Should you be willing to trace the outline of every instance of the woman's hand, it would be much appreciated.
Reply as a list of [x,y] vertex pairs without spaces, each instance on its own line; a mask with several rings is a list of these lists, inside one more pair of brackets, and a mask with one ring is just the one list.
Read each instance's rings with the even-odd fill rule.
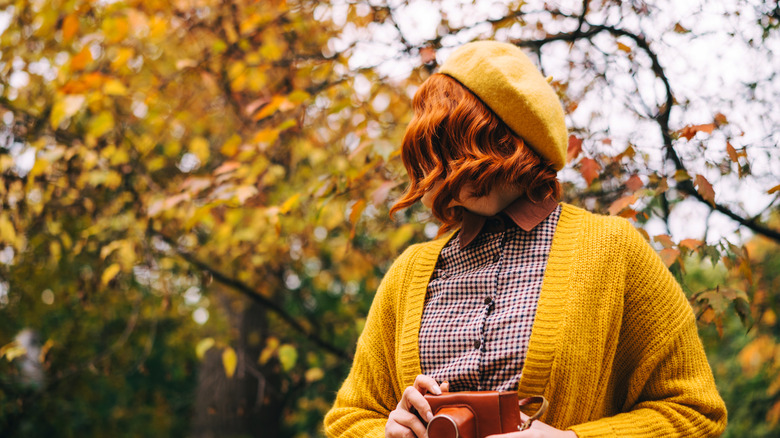
[[[532,423],[530,428],[524,431],[513,432],[505,434],[492,435],[486,438],[578,438],[575,432],[570,430],[564,431],[555,428],[537,420]],[[527,421],[528,417],[527,415],[521,412],[521,419],[523,422]]]
[[440,385],[431,377],[424,375],[418,375],[413,385],[406,388],[396,408],[389,415],[385,430],[385,438],[412,438],[412,437],[423,438],[427,436],[426,431],[426,427],[410,409],[414,407],[421,417],[429,421],[433,416],[430,406],[423,396],[429,392],[438,395],[443,392],[447,392],[449,388],[449,384],[445,382]]

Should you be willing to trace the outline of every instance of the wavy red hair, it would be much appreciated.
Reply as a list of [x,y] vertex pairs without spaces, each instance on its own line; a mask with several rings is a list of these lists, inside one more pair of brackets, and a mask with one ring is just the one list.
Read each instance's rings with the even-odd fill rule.
[[462,207],[449,207],[452,200],[460,201],[459,195],[466,184],[471,183],[473,197],[485,197],[498,183],[522,189],[532,201],[541,201],[548,197],[560,198],[561,187],[552,163],[532,150],[474,94],[454,79],[444,74],[434,74],[423,83],[413,98],[414,115],[405,132],[401,152],[402,160],[411,181],[403,196],[391,209],[391,214],[414,204],[438,181],[443,182],[433,197],[432,212],[442,223],[440,234],[458,227],[462,219]]

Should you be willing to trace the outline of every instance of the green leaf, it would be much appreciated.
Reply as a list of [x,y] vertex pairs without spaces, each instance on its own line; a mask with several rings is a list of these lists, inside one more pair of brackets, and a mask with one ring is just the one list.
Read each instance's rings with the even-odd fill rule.
[[284,344],[279,348],[278,355],[283,370],[287,371],[291,370],[297,361],[298,355],[296,348],[292,345],[288,344]]

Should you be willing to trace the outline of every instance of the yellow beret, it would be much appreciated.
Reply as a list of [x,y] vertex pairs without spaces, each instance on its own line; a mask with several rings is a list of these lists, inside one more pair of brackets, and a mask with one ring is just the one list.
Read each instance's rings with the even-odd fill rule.
[[493,41],[480,41],[466,44],[456,49],[441,66],[439,73],[451,76],[475,94],[505,123],[535,151],[552,162],[556,171],[560,170],[566,163],[568,136],[562,106],[555,92],[541,73],[522,50],[512,44]]

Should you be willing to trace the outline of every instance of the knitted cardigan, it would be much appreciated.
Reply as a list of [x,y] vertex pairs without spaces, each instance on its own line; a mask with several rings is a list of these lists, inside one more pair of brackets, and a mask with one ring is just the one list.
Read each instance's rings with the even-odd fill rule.
[[[726,407],[719,395],[697,331],[695,317],[679,285],[644,238],[625,219],[595,215],[565,203],[554,236],[525,363],[518,389],[519,396],[544,395],[551,405],[540,420],[560,429],[573,429],[580,438],[595,436],[711,436],[720,434],[726,426]],[[358,343],[352,368],[324,422],[327,435],[335,437],[383,437],[388,414],[395,409],[404,389],[421,373],[418,345],[418,335],[427,286],[440,252],[451,236],[409,247],[389,269],[376,294]]]

